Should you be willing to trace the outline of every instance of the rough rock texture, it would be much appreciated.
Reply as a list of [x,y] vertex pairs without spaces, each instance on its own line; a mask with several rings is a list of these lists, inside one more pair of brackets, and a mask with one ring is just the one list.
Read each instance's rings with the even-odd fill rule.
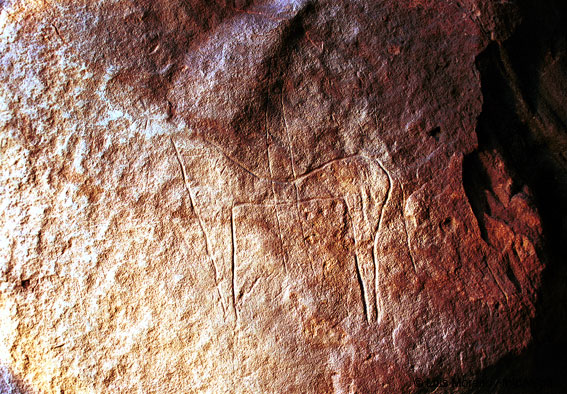
[[479,151],[496,150],[500,152],[517,183],[529,185],[541,217],[545,242],[544,249],[546,264],[538,301],[536,318],[532,323],[533,342],[521,357],[508,357],[484,372],[480,378],[485,382],[493,382],[489,392],[508,393],[567,393],[567,381],[564,374],[567,369],[567,271],[564,266],[567,258],[567,104],[567,3],[561,0],[535,1],[523,0],[518,2],[522,21],[516,32],[507,41],[491,44],[476,60],[482,76],[484,104],[477,128]]
[[[479,55],[501,45],[518,27],[524,4],[486,0],[247,1],[159,0],[152,1],[0,0],[0,152],[0,333],[1,391],[53,393],[157,392],[164,393],[359,393],[470,392],[467,381],[530,344],[543,263],[542,223],[526,178],[517,177],[506,152],[491,142],[477,125],[500,126],[478,119],[483,107]],[[551,123],[565,98],[554,89],[546,89]],[[563,71],[551,61],[542,73],[541,85],[553,84],[553,73]]]

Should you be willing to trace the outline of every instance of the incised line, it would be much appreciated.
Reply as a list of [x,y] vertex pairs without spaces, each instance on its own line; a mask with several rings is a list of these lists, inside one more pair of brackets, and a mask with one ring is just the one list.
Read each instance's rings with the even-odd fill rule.
[[236,290],[235,286],[236,278],[235,268],[236,260],[236,242],[235,235],[234,212],[234,205],[231,209],[231,228],[232,250],[231,268],[232,298],[233,310],[235,317],[235,324],[239,323],[238,322],[238,314],[236,304]]
[[299,201],[300,203],[299,192],[296,180],[298,179],[296,174],[295,167],[295,163],[292,143],[289,131],[286,117],[285,112],[285,107],[283,97],[283,91],[282,89],[281,100],[281,107],[283,120],[288,142],[293,177],[294,181],[293,183],[295,191],[296,197],[296,211],[298,220],[300,227],[303,242],[306,253],[309,260],[311,264],[312,270],[314,273],[313,260],[309,253],[309,249],[307,243],[303,224],[300,213]]
[[225,307],[223,299],[219,289],[218,274],[218,268],[215,260],[211,253],[211,249],[208,234],[204,224],[195,203],[195,201],[191,187],[189,186],[187,174],[186,170],[179,151],[172,137],[169,138],[174,148],[178,162],[180,166],[184,185],[189,195],[192,210],[194,211],[196,216],[205,241],[205,246],[206,252],[212,264],[211,264],[214,276],[215,286],[220,299],[222,310],[223,308],[223,315],[225,312]]
[[406,236],[406,242],[410,258],[414,271],[414,272],[417,276],[417,269],[416,265],[411,248],[410,240],[408,231],[407,226],[407,221],[405,215],[405,203],[406,205],[405,193],[402,185],[401,187],[402,191],[402,204],[400,204],[400,210],[402,215],[404,227],[404,229]]
[[353,237],[355,254],[355,267],[358,283],[360,288],[362,305],[363,305],[363,312],[368,323],[370,320],[368,309],[368,305],[367,294],[361,272],[358,257],[358,246],[355,228],[353,219],[351,214],[349,205],[345,196],[343,199],[347,209],[347,214],[351,223],[351,228],[353,233]]
[[375,305],[377,320],[379,317],[378,311],[379,307],[379,300],[378,295],[379,291],[378,286],[378,265],[377,261],[378,241],[381,230],[383,219],[384,213],[387,205],[391,199],[392,192],[393,188],[393,181],[391,176],[379,159],[374,159],[382,170],[387,176],[388,180],[388,190],[384,199],[381,209],[377,226],[376,231],[374,235],[373,249],[372,256],[373,254],[374,274],[374,279]]
[[[267,158],[270,175],[270,182],[272,190],[272,196],[275,204],[277,201],[274,183],[274,178],[269,148],[270,144],[269,143],[268,120],[268,114],[266,110],[265,115],[265,128],[266,150]],[[278,229],[278,233],[280,241],[280,250],[282,255],[283,261],[283,266],[287,275],[286,253],[284,249],[284,245],[281,227],[278,210],[277,203],[274,206],[274,211],[276,219]]]

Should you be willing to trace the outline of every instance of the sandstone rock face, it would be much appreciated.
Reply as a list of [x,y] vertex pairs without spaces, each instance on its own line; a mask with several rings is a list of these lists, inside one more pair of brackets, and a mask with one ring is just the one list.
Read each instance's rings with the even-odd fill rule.
[[[0,353],[6,392],[77,393],[129,392],[236,393],[408,393],[420,391],[422,381],[468,377],[527,345],[543,263],[538,256],[542,228],[528,189],[514,182],[498,151],[474,153],[477,143],[475,130],[483,99],[475,59],[491,40],[505,40],[519,21],[513,3],[484,0],[316,1],[81,1],[0,1],[0,128],[1,132]],[[439,388],[436,392],[461,392],[464,387]]]

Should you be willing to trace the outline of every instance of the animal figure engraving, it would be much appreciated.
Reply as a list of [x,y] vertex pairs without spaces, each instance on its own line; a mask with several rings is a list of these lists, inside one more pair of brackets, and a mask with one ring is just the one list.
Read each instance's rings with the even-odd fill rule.
[[[376,250],[382,219],[391,194],[392,179],[377,159],[361,154],[334,159],[308,172],[286,181],[263,177],[244,168],[215,145],[208,151],[213,165],[204,165],[202,155],[194,165],[185,165],[185,168],[199,168],[200,174],[198,183],[195,175],[185,174],[194,189],[202,189],[199,197],[194,192],[193,202],[202,218],[201,225],[205,237],[210,244],[211,260],[219,265],[218,281],[224,297],[221,304],[232,306],[234,319],[237,321],[243,304],[267,276],[283,277],[305,270],[311,271],[311,276],[325,280],[325,254],[320,243],[315,245],[316,232],[328,234],[324,227],[340,227],[340,234],[328,235],[345,250],[338,255],[348,256],[353,266],[344,268],[358,288],[361,306],[361,314],[368,322],[377,319],[379,314]],[[233,182],[239,182],[242,192],[238,193],[239,188],[228,187],[223,191],[223,185],[212,181],[215,172],[226,166],[231,169]],[[251,239],[265,237],[270,233],[271,240],[261,247],[250,243]],[[312,217],[317,214],[329,223],[321,222],[314,230]],[[262,252],[256,255],[250,251],[258,249]],[[258,223],[263,223],[263,229],[257,229]],[[273,265],[277,259],[279,267]]]

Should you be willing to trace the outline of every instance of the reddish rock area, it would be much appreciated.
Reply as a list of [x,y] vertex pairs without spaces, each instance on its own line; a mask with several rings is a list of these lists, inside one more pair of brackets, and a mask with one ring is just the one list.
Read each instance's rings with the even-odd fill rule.
[[472,393],[565,392],[559,375],[565,365],[566,290],[567,182],[565,5],[559,0],[545,2],[482,0],[314,0],[222,1],[0,0],[0,392],[5,393],[434,393]]

